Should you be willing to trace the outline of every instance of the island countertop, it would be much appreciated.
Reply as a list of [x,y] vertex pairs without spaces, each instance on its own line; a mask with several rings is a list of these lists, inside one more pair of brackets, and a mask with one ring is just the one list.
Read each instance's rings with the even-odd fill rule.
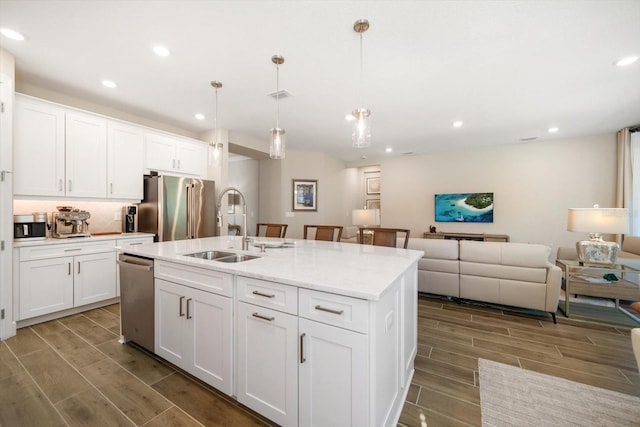
[[[288,284],[302,288],[306,288],[369,300],[378,300],[388,287],[403,273],[418,261],[424,255],[421,251],[400,249],[359,244],[295,239],[285,239],[288,244],[281,247],[267,247],[265,252],[260,252],[260,248],[254,245],[263,241],[269,246],[283,242],[284,239],[254,238],[247,251],[241,251],[241,236],[221,236],[207,238],[143,244],[124,249],[124,253],[187,265]],[[185,254],[209,250],[219,250],[243,254],[257,255],[259,258],[237,263],[227,263],[185,256]]]

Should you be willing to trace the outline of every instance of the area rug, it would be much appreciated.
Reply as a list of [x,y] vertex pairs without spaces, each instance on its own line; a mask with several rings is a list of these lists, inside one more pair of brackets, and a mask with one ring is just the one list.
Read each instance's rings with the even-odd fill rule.
[[[614,301],[610,299],[594,297],[579,295],[576,297],[572,295],[570,298],[570,303],[578,303],[608,307],[615,307]],[[564,289],[561,289],[559,300],[561,304],[564,304],[565,298],[565,293]]]
[[539,373],[479,358],[480,391],[482,426],[519,426],[636,426],[640,425],[640,398]]

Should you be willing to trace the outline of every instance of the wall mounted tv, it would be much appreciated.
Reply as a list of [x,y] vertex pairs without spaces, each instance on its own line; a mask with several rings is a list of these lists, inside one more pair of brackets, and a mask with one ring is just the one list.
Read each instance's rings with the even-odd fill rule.
[[493,193],[457,193],[455,194],[435,194],[435,222],[466,222],[493,223]]

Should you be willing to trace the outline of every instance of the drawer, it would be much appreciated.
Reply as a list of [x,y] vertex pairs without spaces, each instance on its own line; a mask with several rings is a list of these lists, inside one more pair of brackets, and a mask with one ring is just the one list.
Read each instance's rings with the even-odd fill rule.
[[369,302],[365,300],[305,289],[299,289],[299,316],[304,318],[336,326],[346,329],[362,333],[368,333]]
[[85,242],[81,243],[77,242],[71,243],[52,244],[37,246],[24,247],[19,249],[20,262],[27,261],[59,257],[80,255],[113,251],[115,250],[115,240],[103,240],[95,242]]
[[298,307],[298,289],[295,287],[278,283],[257,279],[240,276],[237,276],[236,281],[238,300],[296,315]]
[[119,239],[116,241],[116,245],[119,250],[124,250],[131,247],[147,243],[153,243],[153,237],[145,237],[126,239]]
[[226,273],[179,264],[156,260],[154,263],[154,277],[163,279],[171,282],[180,284],[204,291],[229,297],[233,297],[233,275]]

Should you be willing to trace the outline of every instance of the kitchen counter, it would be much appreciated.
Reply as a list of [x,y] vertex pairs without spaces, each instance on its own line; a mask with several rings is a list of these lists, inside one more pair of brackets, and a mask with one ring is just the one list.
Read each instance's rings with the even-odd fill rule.
[[[261,253],[259,248],[251,245],[249,251],[241,251],[241,236],[223,236],[207,238],[137,245],[124,251],[129,254],[256,278],[279,282],[299,287],[370,300],[378,300],[395,280],[422,257],[422,251],[400,249],[367,245],[294,239],[285,239],[295,245],[276,248],[267,248],[265,253]],[[244,254],[256,255],[261,257],[247,261],[235,263],[227,263],[184,256],[185,254],[207,250],[221,250]],[[282,241],[282,239],[259,238],[258,241],[273,243]]]
[[110,240],[129,239],[145,237],[153,237],[153,234],[136,232],[137,233],[121,233],[105,234],[93,235],[88,237],[58,238],[48,238],[44,240],[30,239],[22,240],[13,242],[13,247],[16,248],[47,245],[82,243],[105,240]]

